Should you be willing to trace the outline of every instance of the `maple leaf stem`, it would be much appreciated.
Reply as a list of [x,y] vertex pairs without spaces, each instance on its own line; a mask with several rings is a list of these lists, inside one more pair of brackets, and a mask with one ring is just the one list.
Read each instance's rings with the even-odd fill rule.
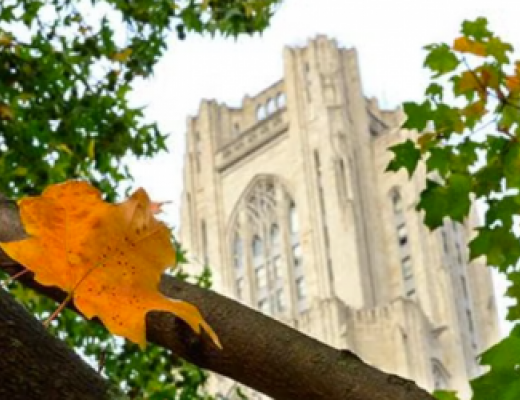
[[58,314],[63,310],[70,301],[72,298],[72,293],[69,293],[65,299],[51,315],[45,320],[43,324],[46,328],[50,325],[51,321],[55,319]]
[[8,285],[17,279],[29,272],[29,270],[28,269],[24,269],[9,277],[2,282],[2,284],[6,286]]

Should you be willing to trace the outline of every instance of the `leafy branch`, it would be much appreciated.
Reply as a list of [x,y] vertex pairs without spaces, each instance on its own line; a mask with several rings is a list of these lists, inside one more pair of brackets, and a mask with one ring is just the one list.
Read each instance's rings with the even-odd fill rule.
[[[520,256],[520,243],[516,219],[520,214],[520,61],[511,62],[509,56],[514,47],[493,34],[488,28],[486,18],[479,18],[474,21],[463,21],[461,34],[451,46],[445,43],[426,46],[425,67],[432,71],[432,82],[425,91],[426,98],[423,103],[408,102],[403,105],[408,118],[403,127],[417,133],[417,141],[408,140],[391,148],[394,157],[386,169],[393,172],[405,168],[411,176],[423,161],[428,175],[417,209],[424,212],[424,222],[432,230],[442,225],[446,218],[461,222],[469,216],[472,198],[483,201],[487,206],[483,223],[470,243],[470,260],[485,257],[489,266],[497,269],[505,275],[510,284],[506,294],[516,301],[509,309],[507,319],[517,323],[520,319],[520,274],[517,267]],[[518,323],[508,337],[479,356],[481,366],[488,366],[488,372],[471,381],[473,400],[504,399],[520,398],[520,370],[520,326]],[[438,392],[438,399],[456,399],[454,393]],[[446,93],[451,94],[453,98],[446,100]],[[472,68],[469,58],[476,64]],[[451,90],[445,90],[451,83]]]

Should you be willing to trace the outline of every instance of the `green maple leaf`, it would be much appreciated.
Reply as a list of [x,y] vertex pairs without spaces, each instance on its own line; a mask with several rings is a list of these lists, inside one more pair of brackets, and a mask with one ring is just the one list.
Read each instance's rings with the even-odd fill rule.
[[451,147],[434,147],[430,149],[430,153],[429,157],[426,162],[427,170],[430,171],[438,171],[441,176],[445,177],[450,169],[450,163],[452,150]]
[[491,399],[510,400],[520,399],[520,325],[517,325],[511,332],[509,336],[482,354],[480,360],[482,365],[487,365],[491,368],[487,373],[471,381],[471,386],[474,392],[473,400],[487,400]]
[[407,102],[403,104],[403,109],[407,116],[407,119],[403,126],[404,128],[409,129],[415,129],[421,131],[425,129],[429,120],[431,120],[432,112],[430,101],[426,100],[422,104],[418,104],[413,102]]
[[471,37],[480,42],[482,39],[491,37],[492,33],[486,28],[488,23],[487,19],[483,17],[479,17],[474,21],[465,20],[462,25],[462,33],[466,36]]
[[444,89],[443,88],[440,84],[436,83],[431,83],[427,88],[425,92],[425,94],[431,98],[432,100],[436,100],[441,101],[443,97],[443,93]]
[[394,152],[394,159],[390,161],[387,167],[386,171],[397,171],[404,167],[407,170],[410,178],[416,168],[421,156],[420,150],[416,148],[415,143],[409,139],[402,143],[390,147],[390,151]]
[[505,64],[509,62],[509,57],[508,59],[507,53],[512,52],[513,48],[511,44],[503,42],[503,41],[496,37],[490,38],[488,43],[486,43],[486,48],[487,54],[495,58],[498,63]]
[[426,46],[425,49],[430,51],[424,62],[424,66],[428,68],[435,73],[433,77],[438,77],[453,71],[459,66],[460,62],[449,46],[445,43],[441,44],[435,44]]
[[450,217],[452,220],[462,222],[463,218],[468,214],[471,204],[470,197],[469,197],[472,184],[471,176],[462,174],[452,174],[447,180],[444,186],[432,180],[428,179],[426,188],[421,194],[421,198],[417,206],[417,210],[425,210],[425,215],[424,222],[432,230],[442,225],[444,217]]
[[485,226],[478,229],[478,235],[469,243],[470,255],[471,259],[481,256],[485,256],[487,260],[488,264],[496,266],[504,273],[510,265],[515,265],[520,256],[520,242],[511,229],[506,228],[502,226],[497,226],[492,228]]

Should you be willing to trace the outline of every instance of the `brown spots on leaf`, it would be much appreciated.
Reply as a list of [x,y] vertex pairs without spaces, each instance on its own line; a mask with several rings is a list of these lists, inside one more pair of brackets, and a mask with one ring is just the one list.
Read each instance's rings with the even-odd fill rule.
[[[52,284],[66,290],[72,288],[82,299],[78,306],[79,311],[97,316],[117,329],[118,333],[144,347],[143,316],[150,308],[175,311],[175,304],[167,300],[161,305],[157,300],[157,289],[153,287],[163,271],[170,266],[175,254],[168,229],[152,215],[151,202],[145,191],[140,189],[126,201],[117,205],[104,202],[98,191],[85,182],[70,181],[63,184],[50,186],[42,195],[20,203],[20,212],[28,214],[23,224],[26,230],[39,233],[36,237],[39,241],[39,248],[34,248],[34,240],[15,245],[38,261],[25,266],[38,275],[45,269],[46,276],[56,277]],[[184,317],[191,326],[206,324],[197,313]],[[45,259],[59,252],[64,255],[50,265],[41,262],[42,250]],[[139,252],[143,249],[158,256],[148,260]],[[81,258],[81,262],[74,265],[67,260],[71,257]],[[213,339],[217,338],[208,326],[203,325]],[[129,325],[126,316],[139,323]]]

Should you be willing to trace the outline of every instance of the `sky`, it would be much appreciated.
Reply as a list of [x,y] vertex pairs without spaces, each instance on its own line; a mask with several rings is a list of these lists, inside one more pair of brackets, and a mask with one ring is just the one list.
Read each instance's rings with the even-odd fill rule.
[[[165,207],[167,221],[176,226],[179,220],[179,201],[182,190],[182,169],[185,146],[186,117],[196,115],[201,99],[214,99],[232,106],[238,106],[245,94],[254,95],[281,78],[283,73],[282,54],[284,46],[304,46],[308,39],[322,33],[336,39],[341,46],[357,48],[365,96],[377,96],[382,107],[393,108],[404,101],[421,100],[429,79],[429,73],[422,67],[425,53],[422,49],[425,45],[444,41],[450,43],[457,37],[463,20],[484,16],[488,19],[491,30],[520,49],[520,3],[516,0],[392,0],[285,0],[273,19],[270,27],[261,35],[242,37],[237,40],[189,35],[184,42],[171,37],[168,50],[156,67],[153,78],[137,84],[131,99],[135,105],[146,106],[146,117],[151,121],[157,122],[162,131],[171,135],[168,141],[169,153],[164,153],[149,160],[132,160],[130,166],[135,178],[135,187],[144,187],[155,201],[171,200],[172,204]],[[512,326],[504,320],[507,302],[502,296],[507,284],[500,276],[494,276],[499,307],[502,332],[506,333]]]

